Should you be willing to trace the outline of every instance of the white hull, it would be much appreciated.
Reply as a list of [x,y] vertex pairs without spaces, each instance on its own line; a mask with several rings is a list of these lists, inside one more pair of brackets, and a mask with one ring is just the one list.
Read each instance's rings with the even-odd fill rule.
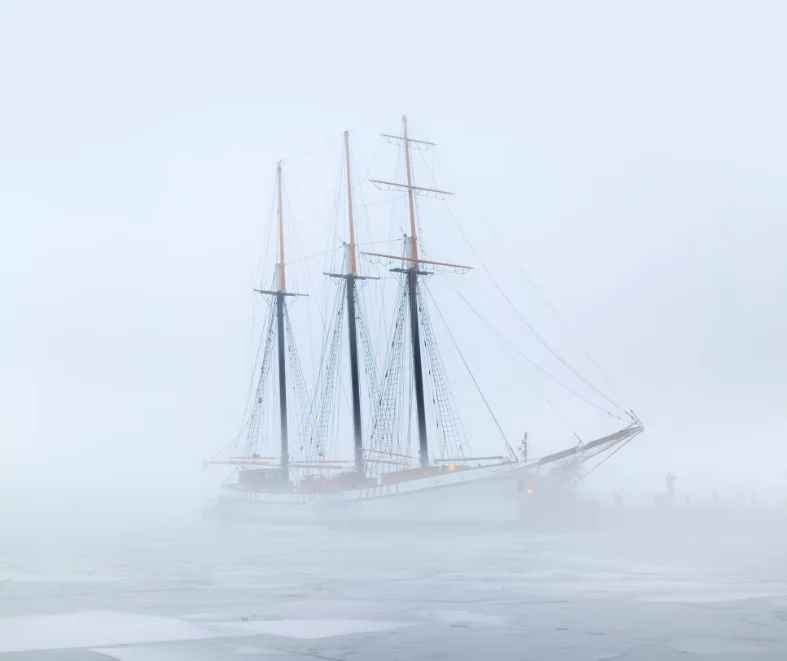
[[325,494],[308,494],[240,491],[226,487],[219,498],[218,512],[246,519],[275,522],[439,522],[494,523],[514,522],[519,520],[523,492],[537,477],[521,464],[504,464],[418,479],[393,485],[372,487]]

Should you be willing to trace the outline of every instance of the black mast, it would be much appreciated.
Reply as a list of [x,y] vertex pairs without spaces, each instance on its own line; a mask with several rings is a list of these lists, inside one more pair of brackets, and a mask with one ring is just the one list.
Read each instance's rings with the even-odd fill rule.
[[426,467],[429,463],[425,407],[419,319],[417,295],[417,280],[418,274],[417,265],[409,268],[406,275],[408,288],[413,364],[419,445],[419,453],[421,466]]
[[428,466],[429,462],[423,377],[420,338],[420,328],[418,314],[417,287],[417,279],[419,272],[417,235],[416,230],[414,196],[410,156],[410,143],[408,134],[407,117],[402,115],[404,144],[411,233],[409,241],[410,247],[410,263],[407,275],[409,301],[413,364],[413,371],[415,387],[420,462],[422,467]]
[[287,407],[286,371],[284,313],[285,307],[285,294],[281,291],[276,292],[277,324],[278,362],[280,419],[281,453],[281,464],[282,480],[286,482],[289,478],[288,424]]
[[346,279],[347,284],[346,289],[348,321],[348,327],[352,397],[354,445],[355,471],[361,476],[365,473],[362,443],[361,405],[360,396],[359,363],[358,358],[355,300],[355,284],[356,276],[348,275]]
[[357,344],[355,297],[357,273],[352,196],[350,155],[349,148],[349,133],[345,130],[344,134],[348,203],[349,231],[349,272],[346,277],[346,289],[348,320],[348,328],[352,393],[354,447],[355,469],[359,476],[363,476],[365,470],[362,443],[362,430],[359,371]]
[[279,263],[277,267],[277,289],[276,296],[279,390],[281,449],[281,465],[282,481],[289,482],[288,420],[287,413],[285,327],[284,321],[286,284],[285,275],[283,223],[283,212],[281,162],[277,166],[278,214],[279,249]]

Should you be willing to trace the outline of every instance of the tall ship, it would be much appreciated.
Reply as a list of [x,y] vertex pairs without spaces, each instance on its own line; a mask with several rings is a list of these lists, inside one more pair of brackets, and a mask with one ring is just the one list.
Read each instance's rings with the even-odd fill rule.
[[[277,165],[275,189],[276,262],[269,285],[256,290],[266,303],[251,401],[241,435],[228,451],[205,463],[229,471],[212,509],[214,513],[266,521],[290,522],[323,521],[506,522],[526,518],[529,500],[571,485],[633,440],[645,428],[633,412],[619,407],[537,336],[544,346],[583,383],[616,409],[608,410],[567,385],[566,390],[606,413],[616,425],[599,437],[575,440],[571,445],[555,451],[545,439],[538,447],[554,450],[536,455],[526,434],[513,442],[496,415],[494,405],[474,374],[468,356],[485,363],[495,358],[482,341],[463,349],[428,283],[432,278],[472,272],[472,266],[425,258],[422,239],[425,213],[418,198],[448,199],[452,194],[437,187],[416,185],[413,152],[433,150],[435,144],[411,137],[406,116],[402,118],[400,134],[381,134],[381,138],[398,149],[400,178],[368,179],[370,185],[392,196],[388,201],[402,212],[397,220],[405,235],[393,240],[358,244],[349,132],[343,134],[341,174],[343,243],[335,249],[340,267],[327,269],[321,330],[322,348],[311,386],[307,381],[298,350],[298,336],[289,308],[306,294],[289,289],[282,162]],[[475,406],[458,405],[442,350],[447,345],[454,350],[455,360],[448,367],[468,374],[466,389],[476,395]],[[468,305],[490,331],[517,350],[486,318]],[[523,323],[533,330],[496,281],[492,281]],[[464,417],[472,417],[477,431],[465,432]],[[374,248],[378,244],[398,245],[398,251]],[[443,324],[441,334],[436,330],[435,315]]]

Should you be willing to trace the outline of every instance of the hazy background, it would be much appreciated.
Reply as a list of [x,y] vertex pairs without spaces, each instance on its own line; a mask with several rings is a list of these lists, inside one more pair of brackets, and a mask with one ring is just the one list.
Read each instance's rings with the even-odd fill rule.
[[[361,175],[372,160],[376,131],[395,132],[400,114],[407,112],[419,137],[433,141],[484,219],[515,249],[522,264],[644,422],[647,433],[593,475],[593,490],[651,494],[662,489],[664,473],[672,470],[685,490],[783,491],[787,482],[787,378],[787,223],[787,95],[783,81],[787,50],[783,36],[787,11],[780,2],[325,3],[273,2],[14,2],[0,1],[0,437],[0,494],[12,515],[90,499],[110,503],[137,493],[151,502],[166,493],[185,503],[203,492],[201,461],[232,438],[240,425],[255,343],[252,288],[268,216],[274,164],[324,145],[335,167],[342,129],[356,129]],[[299,219],[314,223],[329,199],[309,192],[317,167],[298,169],[307,159],[293,161],[287,173],[290,197],[301,200]],[[331,188],[336,171],[314,186]]]

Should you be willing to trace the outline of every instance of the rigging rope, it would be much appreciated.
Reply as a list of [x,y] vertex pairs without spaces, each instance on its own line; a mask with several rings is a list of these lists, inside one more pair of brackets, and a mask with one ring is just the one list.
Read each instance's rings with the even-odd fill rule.
[[287,346],[289,351],[290,369],[292,376],[290,380],[291,388],[295,397],[297,406],[296,415],[299,447],[302,456],[304,456],[303,439],[308,432],[311,414],[308,391],[306,385],[289,314],[287,305],[284,309],[287,340]]
[[407,297],[407,289],[404,278],[401,277],[399,287],[399,303],[396,310],[386,360],[386,367],[383,377],[382,389],[369,436],[371,449],[392,452],[396,451],[394,441],[398,434],[399,426],[397,418],[397,412],[401,406],[400,379],[403,366],[403,338]]
[[580,480],[584,479],[598,468],[614,455],[625,447],[629,443],[633,440],[636,435],[634,435],[619,446],[612,452],[605,457],[597,464],[592,468],[583,474]]
[[628,413],[624,409],[597,388],[575,369],[564,360],[536,331],[519,311],[502,288],[481,259],[450,208],[446,202],[449,214],[476,258],[497,289],[515,313],[527,328],[541,344],[571,372],[598,395],[624,413]]
[[[537,293],[569,335],[575,342],[582,352],[612,389],[619,398],[620,395],[612,382],[591,355],[552,304],[531,279],[509,248],[507,243],[499,237],[490,223],[483,221],[483,225],[503,247],[505,251],[525,279]],[[463,187],[445,164],[440,160],[441,165],[454,183],[455,187],[464,191]],[[480,212],[468,195],[464,194],[463,196],[471,207],[481,216]],[[626,411],[615,404],[621,411]]]
[[470,368],[455,339],[437,304],[428,287],[424,287],[432,300],[433,304],[445,326],[449,336],[456,349],[488,411],[499,431],[503,439],[509,454],[515,458],[515,454],[502,428],[490,406]]
[[[545,348],[579,379],[600,396],[622,412],[628,415],[627,411],[602,392],[566,361],[540,336],[519,311],[500,286],[476,251],[474,247],[459,223],[450,206],[446,200],[446,206],[453,221],[457,228],[486,273],[497,289],[515,313],[528,329]],[[554,308],[530,279],[506,247],[507,252],[528,281],[547,304],[570,335],[603,377],[617,394],[614,387],[576,337],[562,320]],[[421,154],[425,166],[434,179],[434,173],[427,162],[423,154]],[[499,237],[494,233],[488,223],[483,224],[488,228],[499,242],[503,243]],[[461,188],[455,178],[448,172],[457,187]],[[468,197],[468,202],[474,207]]]
[[322,458],[326,450],[325,446],[333,410],[333,400],[337,378],[336,374],[341,333],[343,325],[345,281],[340,280],[334,304],[333,325],[325,335],[320,372],[313,396],[312,412],[309,417],[313,427],[309,435],[309,457],[313,459]]
[[423,341],[429,362],[428,366],[429,382],[434,406],[433,417],[438,433],[443,458],[448,457],[463,457],[467,455],[468,446],[465,433],[455,403],[451,388],[433,330],[428,308],[422,292],[426,285],[419,283],[417,289],[419,315],[423,332]]
[[366,317],[364,298],[359,287],[355,287],[356,311],[356,315],[360,332],[362,346],[364,354],[364,363],[367,385],[367,389],[371,405],[370,410],[372,418],[379,403],[380,391],[379,384],[378,367]]
[[[527,370],[516,361],[513,362],[520,370],[530,384],[534,389],[544,400],[567,430],[575,437],[581,441],[581,440],[575,429],[571,426],[567,420],[547,395],[542,390],[531,377]],[[518,354],[513,351],[509,345],[501,341],[500,335],[493,335],[499,344],[512,356],[516,358]],[[456,288],[446,276],[442,275],[443,278],[454,291],[458,294]],[[472,309],[472,307],[465,299],[465,303]],[[478,312],[473,309],[474,313],[480,316]]]
[[[534,389],[546,403],[566,429],[576,438],[581,440],[576,431],[557,407],[533,379],[527,371],[518,361],[514,360],[512,363],[518,367],[526,379]],[[515,360],[519,354],[512,350],[511,346],[501,339],[501,335],[494,335],[500,346],[510,354]],[[477,311],[472,311],[478,315]]]
[[495,329],[469,302],[459,291],[454,288],[456,293],[471,310],[484,324],[488,328],[521,357],[546,376],[562,387],[570,393],[597,409],[617,419],[625,422],[625,419],[595,403],[578,393],[545,370],[519,350],[517,347]]
[[299,259],[295,260],[288,261],[284,264],[287,266],[298,264],[318,258],[341,249],[343,247],[338,245],[338,247],[331,249],[326,250],[322,252],[303,257]]
[[274,226],[273,217],[275,209],[276,199],[276,179],[274,177],[270,199],[270,205],[267,222],[268,230],[264,237],[262,244],[262,248],[258,258],[257,269],[255,276],[255,284],[261,281],[261,273],[267,271],[268,263],[267,264],[268,252],[270,245],[270,239]]
[[334,135],[320,144],[304,152],[299,155],[289,159],[283,160],[282,164],[290,165],[307,157],[315,153],[316,152],[326,148],[335,142],[338,138]]
[[267,376],[270,370],[275,322],[275,309],[274,305],[269,305],[269,312],[267,326],[267,331],[264,342],[264,351],[257,388],[244,451],[246,456],[251,456],[259,451],[259,431],[262,421],[268,381]]

